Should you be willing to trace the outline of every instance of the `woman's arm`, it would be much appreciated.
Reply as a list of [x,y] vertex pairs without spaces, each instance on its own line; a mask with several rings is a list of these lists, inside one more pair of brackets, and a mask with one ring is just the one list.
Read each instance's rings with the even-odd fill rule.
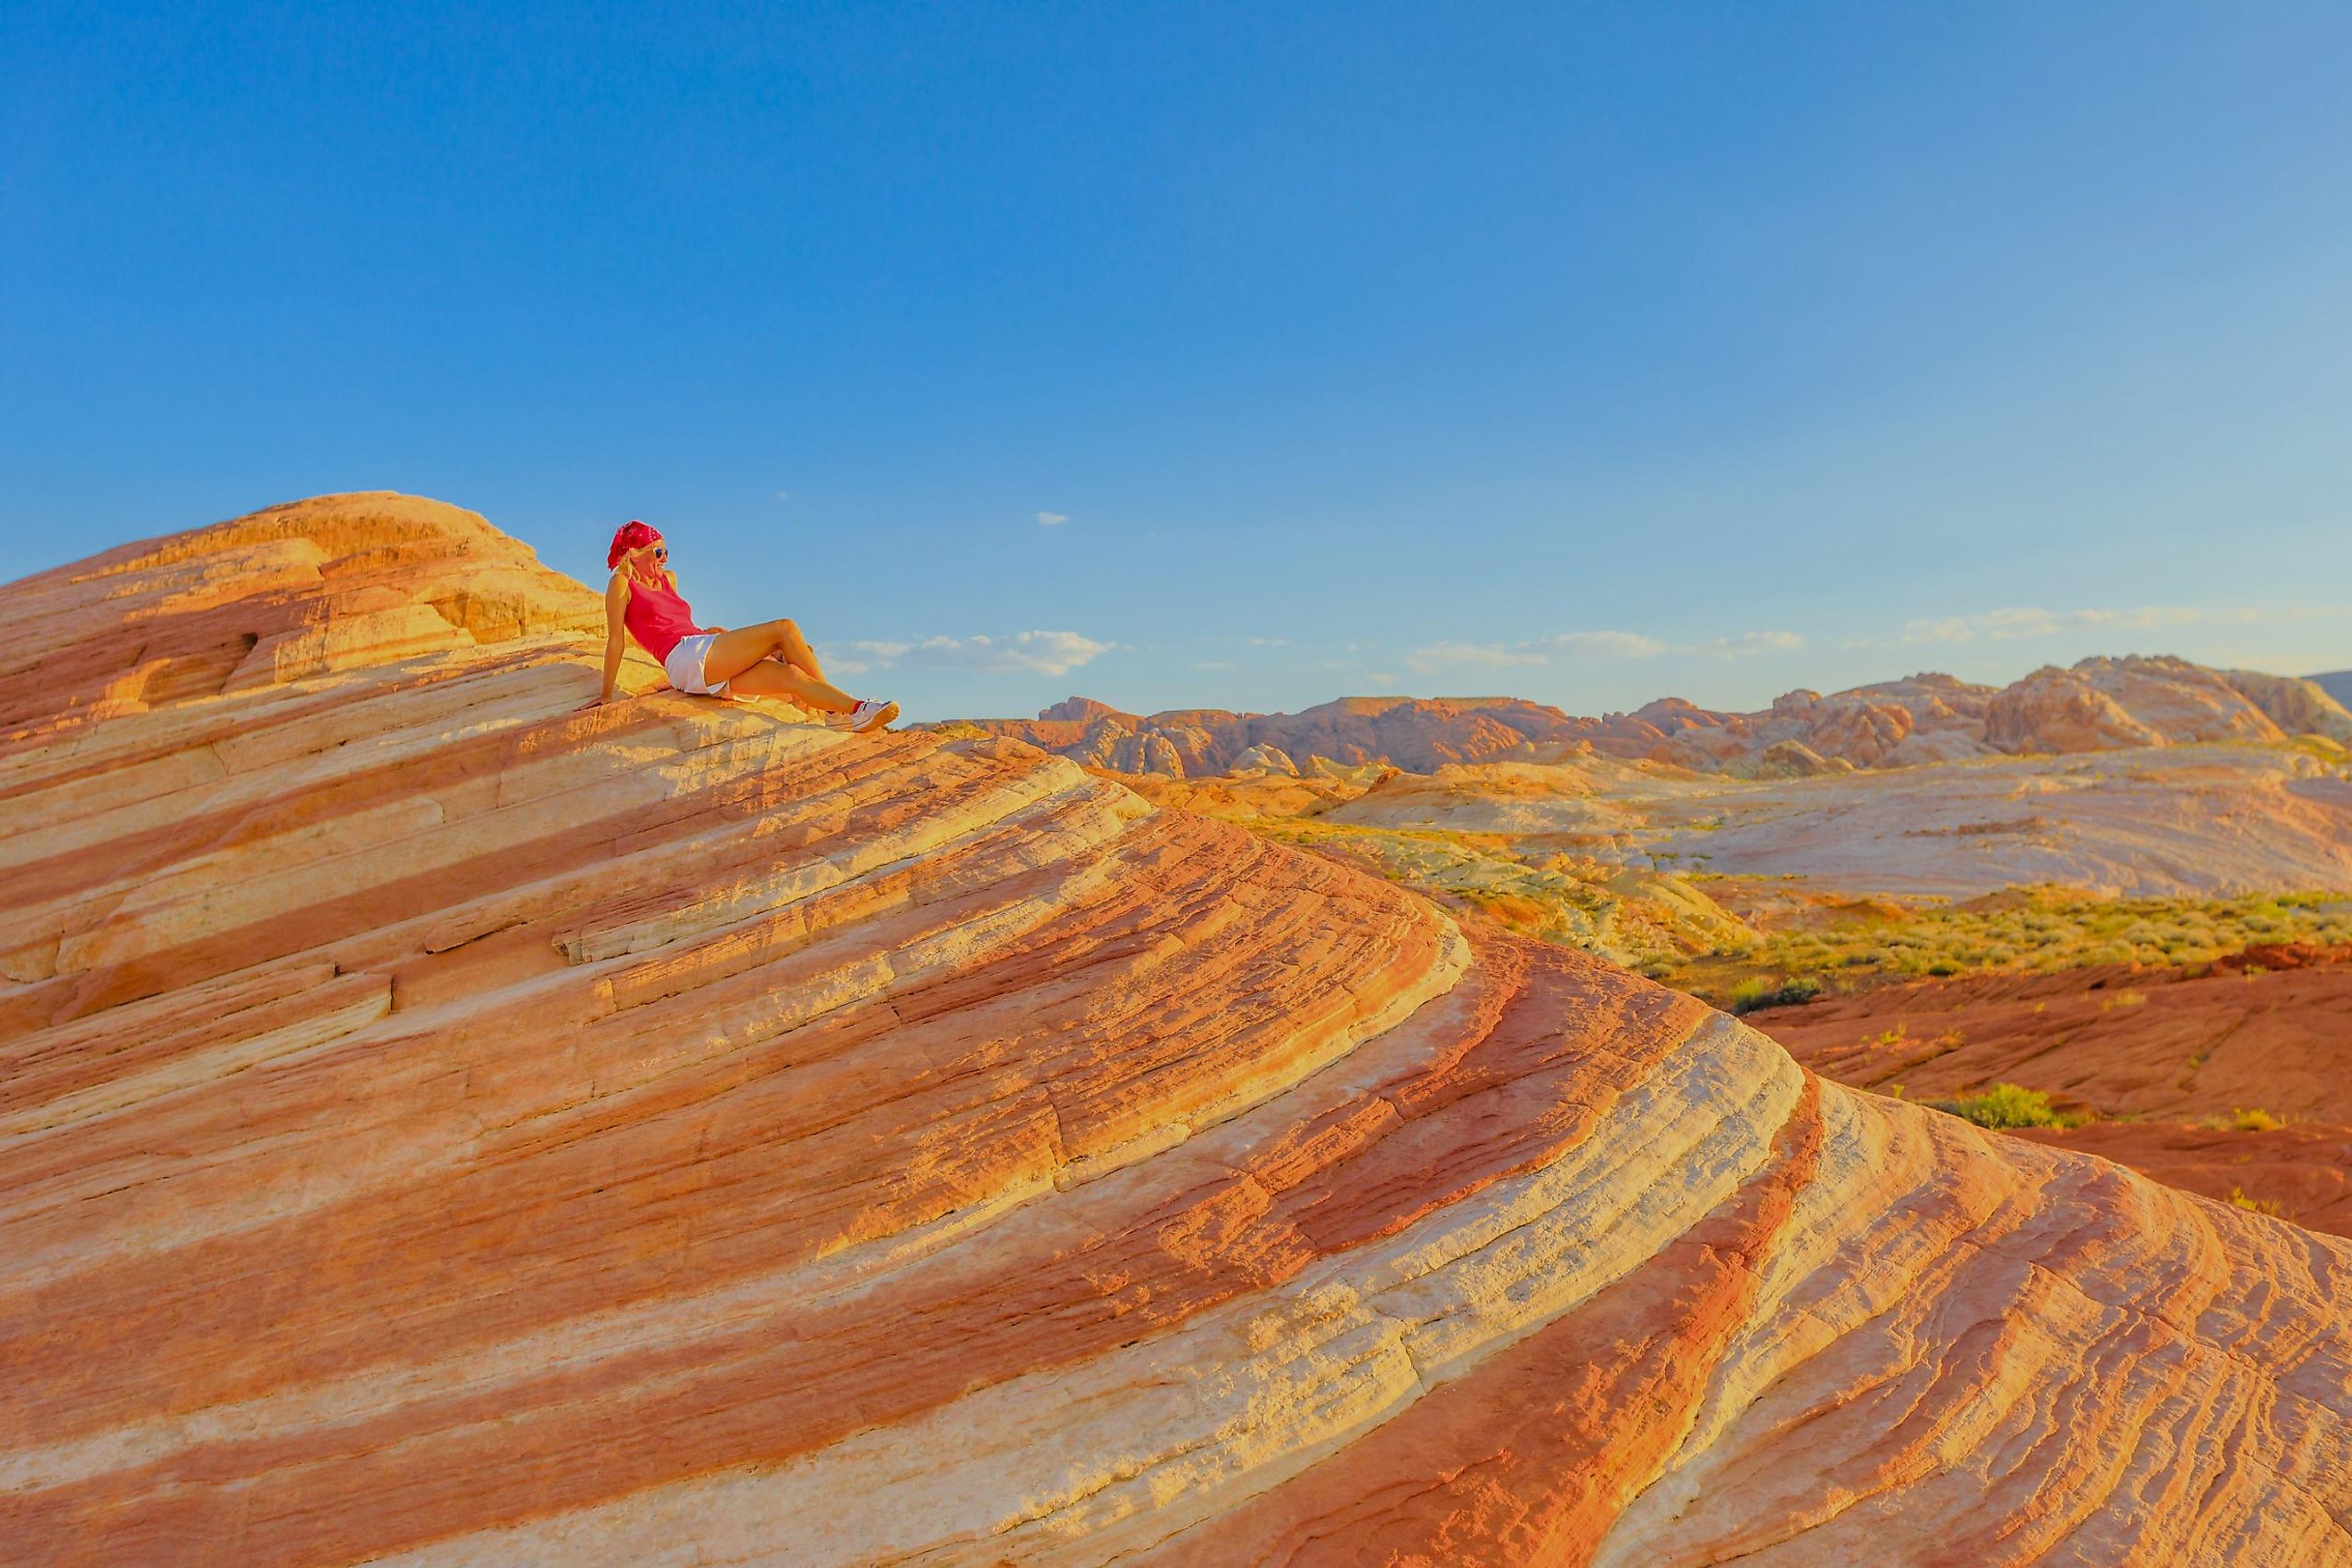
[[630,592],[626,573],[615,572],[608,586],[605,598],[608,630],[601,690],[595,703],[612,701],[626,646],[625,616]]

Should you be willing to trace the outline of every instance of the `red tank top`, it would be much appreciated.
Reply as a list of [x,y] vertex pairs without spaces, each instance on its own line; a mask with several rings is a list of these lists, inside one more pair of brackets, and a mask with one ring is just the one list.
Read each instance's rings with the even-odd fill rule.
[[639,645],[658,661],[665,661],[680,640],[702,631],[694,622],[689,605],[665,584],[647,584],[633,577],[628,579],[630,593],[623,618],[626,628]]

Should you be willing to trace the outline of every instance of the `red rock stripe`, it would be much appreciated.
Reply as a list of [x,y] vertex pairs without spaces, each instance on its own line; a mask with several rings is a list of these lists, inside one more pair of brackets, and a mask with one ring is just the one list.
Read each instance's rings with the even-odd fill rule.
[[[912,897],[931,879],[971,867],[973,847],[908,868],[904,916],[845,936],[850,951],[828,948],[779,966],[809,941],[785,941],[751,967],[727,963],[723,984],[679,985],[678,961],[657,953],[641,966],[580,972],[447,1020],[425,1019],[410,1036],[387,1031],[239,1080],[231,1091],[183,1095],[134,1125],[86,1128],[71,1143],[0,1144],[0,1212],[21,1249],[31,1246],[25,1217],[64,1202],[69,1236],[81,1237],[165,1198],[179,1215],[244,1203],[302,1175],[332,1145],[349,1160],[358,1148],[399,1137],[411,1161],[428,1156],[415,1137],[473,1141],[486,1129],[543,1116],[592,1080],[607,1098],[635,1077],[672,1074],[698,1050],[734,1053],[752,1019],[734,1016],[774,990],[892,941],[908,941],[1031,896],[1039,882],[986,880],[957,896],[919,902]],[[852,884],[826,904],[778,913],[773,922],[788,931],[811,919],[819,939],[861,910],[873,889]],[[1140,887],[1099,893],[1134,919],[1156,918]],[[663,1009],[632,989],[638,973],[665,976],[676,1005]],[[440,983],[460,986],[475,958],[463,949],[417,962],[458,968]],[[665,1027],[680,1031],[671,1047],[647,1064],[642,1041]],[[1184,856],[1160,826],[1160,863],[1175,868]],[[340,959],[389,956],[383,946],[332,949]],[[541,935],[537,961],[562,969]],[[1120,851],[1141,866],[1148,843]],[[613,1017],[615,1002],[634,1003],[627,1018]],[[406,985],[415,970],[390,964]],[[154,1159],[158,1146],[173,1152],[169,1163]],[[270,1127],[271,1137],[255,1140],[254,1127]]]
[[[392,1357],[434,1354],[683,1285],[670,1253],[690,1250],[704,1286],[916,1225],[1164,1118],[1255,1068],[1263,1052],[1297,1029],[1327,971],[1293,976],[1238,1005],[1186,1008],[1181,986],[1290,932],[1320,906],[1279,899],[1263,881],[1236,895],[1138,878],[1120,893],[1136,929],[1183,934],[1189,966],[1145,978],[1128,968],[1121,1011],[1080,1028],[1039,1028],[1002,1000],[1042,967],[1079,986],[1119,959],[1088,910],[1086,934],[1053,928],[989,964],[943,979],[950,996],[908,995],[756,1052],[775,1093],[756,1093],[740,1064],[720,1069],[729,1100],[706,1111],[689,1077],[625,1108],[634,1119],[581,1118],[553,1149],[543,1137],[502,1152],[494,1142],[475,1171],[404,1183],[370,1198],[183,1251],[79,1275],[0,1310],[19,1331],[0,1341],[0,1373],[39,1399],[43,1427],[54,1436],[125,1415],[148,1397],[198,1402],[248,1397],[289,1380],[349,1371]],[[942,1037],[911,1061],[901,1042],[911,1021],[973,1012],[959,996],[991,1001],[958,1031],[967,1054],[950,1056]],[[1197,919],[1238,899],[1261,910],[1218,939],[1197,931]],[[1166,1033],[1149,1052],[1119,1048],[1138,1016]],[[1346,955],[1352,964],[1376,964],[1406,949],[1369,940]],[[195,1280],[226,1276],[252,1282],[243,1294],[190,1288]],[[467,1275],[501,1282],[487,1300],[455,1287]],[[562,1052],[539,1056],[538,1075],[567,1069]],[[683,1136],[702,1158],[681,1172],[675,1153]],[[1187,822],[1178,831],[1222,837],[1238,830]],[[387,1321],[403,1300],[443,1303]],[[707,992],[675,1004],[681,1012],[712,1007]],[[1008,1120],[1043,1132],[1013,1139],[999,1125]],[[1168,875],[1189,877],[1190,856],[1171,859]],[[677,1116],[709,1117],[688,1138]],[[1158,1070],[1177,1058],[1189,1068],[1181,1077]]]
[[1776,1137],[1771,1163],[1699,1224],[1584,1304],[1477,1365],[1468,1375],[1436,1386],[1402,1413],[1294,1479],[1133,1560],[1141,1568],[1208,1563],[1261,1568],[1572,1568],[1589,1562],[1627,1500],[1652,1481],[1695,1417],[1713,1371],[1754,1306],[1765,1268],[1802,1186],[1813,1178],[1822,1141],[1819,1080],[1808,1079],[1804,1094]]
[[[182,984],[347,939],[380,927],[431,916],[478,893],[484,884],[513,886],[576,868],[609,853],[615,832],[661,822],[685,824],[714,806],[695,792],[657,805],[633,805],[618,816],[591,818],[527,839],[494,843],[473,858],[312,902],[209,936],[63,976],[39,988],[50,1001],[43,1023],[87,1014]],[[921,813],[921,803],[901,799],[877,807],[882,821],[908,819]],[[783,790],[783,782],[753,780],[741,784],[747,811],[756,790]],[[933,745],[927,737],[905,742],[911,749]],[[705,817],[693,825],[706,829],[712,823]]]
[[[1413,1106],[1398,1129],[1442,1120],[1454,1139],[1486,1149],[1485,1167],[1456,1166],[1416,1192],[1359,1177],[1382,1143],[1379,1118],[1328,1111],[1225,1169],[1164,1154],[1163,1190],[1087,1188],[1055,1199],[1051,1224],[1000,1237],[1001,1252],[986,1259],[950,1253],[893,1277],[846,1307],[791,1307],[724,1335],[455,1398],[419,1403],[348,1428],[207,1448],[25,1499],[26,1516],[46,1540],[104,1542],[133,1562],[185,1552],[184,1561],[288,1563],[355,1557],[740,1465],[777,1463],[876,1423],[903,1420],[966,1392],[1032,1370],[1083,1360],[1295,1275],[1316,1258],[1391,1232],[1397,1223],[1559,1156],[1668,1048],[1649,992],[1634,994],[1569,954],[1507,948],[1501,967],[1525,970],[1526,990],[1481,986],[1460,1041],[1424,1068],[1367,1094],[1359,1105]],[[1500,1109],[1525,1100],[1578,1100],[1580,1113],[1536,1131]],[[583,1215],[578,1230],[540,1238],[559,1251],[602,1221]],[[740,1092],[727,1099],[730,1113],[757,1120],[764,1108]],[[1299,1216],[1318,1215],[1328,1242],[1310,1240]],[[272,1338],[282,1332],[265,1317],[251,1329]],[[1697,1005],[1668,998],[1693,1023]],[[1433,1080],[1459,1076],[1466,1092]],[[748,1189],[729,1184],[731,1206]]]

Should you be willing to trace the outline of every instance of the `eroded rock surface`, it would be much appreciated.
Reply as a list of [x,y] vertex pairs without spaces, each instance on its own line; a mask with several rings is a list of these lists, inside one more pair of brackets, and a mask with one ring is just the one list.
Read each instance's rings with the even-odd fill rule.
[[[1760,1033],[1572,951],[1464,931],[1413,894],[1132,795],[1017,741],[842,735],[768,711],[662,694],[592,710],[594,599],[449,508],[377,496],[328,500],[125,551],[0,591],[40,645],[20,649],[0,775],[0,1559],[51,1563],[1367,1564],[2352,1563],[2352,1247],[1811,1076]],[[495,559],[494,641],[445,590]]]

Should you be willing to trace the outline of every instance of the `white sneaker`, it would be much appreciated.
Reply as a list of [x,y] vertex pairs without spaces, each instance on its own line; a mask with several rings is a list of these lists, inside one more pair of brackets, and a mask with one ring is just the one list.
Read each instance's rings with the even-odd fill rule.
[[900,710],[898,705],[893,701],[868,699],[861,700],[850,714],[832,716],[827,722],[856,733],[866,733],[887,725],[898,718]]

